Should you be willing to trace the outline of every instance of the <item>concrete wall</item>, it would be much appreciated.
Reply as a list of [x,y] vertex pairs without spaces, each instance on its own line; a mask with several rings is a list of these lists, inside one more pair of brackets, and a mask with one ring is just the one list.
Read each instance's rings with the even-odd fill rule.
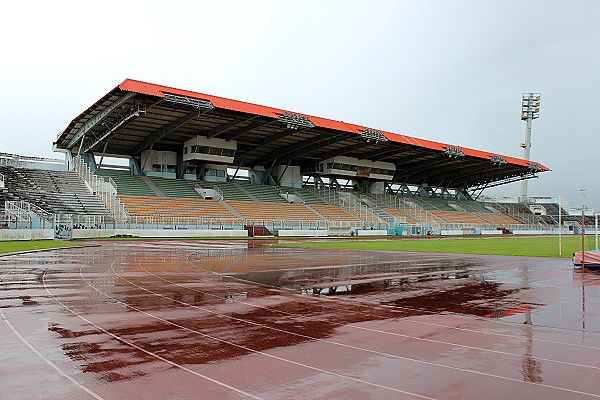
[[0,241],[17,240],[31,240],[54,239],[54,233],[53,229],[0,229]]
[[500,230],[495,229],[491,230],[484,230],[482,229],[480,233],[482,234],[480,235],[498,235],[502,234],[502,231]]
[[552,229],[542,230],[518,230],[514,229],[516,230],[512,230],[513,234],[520,235],[545,235],[558,234],[558,233],[557,229],[556,231]]
[[73,239],[83,239],[104,238],[116,235],[130,235],[140,237],[164,237],[168,238],[201,237],[247,237],[249,233],[245,230],[179,230],[157,229],[73,229]]
[[440,235],[463,235],[463,230],[459,229],[455,229],[451,230],[441,230]]
[[328,236],[329,232],[329,230],[279,230],[278,233],[280,237],[293,236],[304,236],[313,237],[324,236]]
[[357,237],[358,236],[386,236],[388,235],[388,231],[386,230],[356,230]]

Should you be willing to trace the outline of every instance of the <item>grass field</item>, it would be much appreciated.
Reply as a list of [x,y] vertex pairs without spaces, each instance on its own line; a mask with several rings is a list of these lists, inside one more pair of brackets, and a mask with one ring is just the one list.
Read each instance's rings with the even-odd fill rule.
[[[505,238],[471,238],[449,239],[438,239],[434,238],[426,239],[375,240],[363,241],[310,242],[289,244],[285,246],[328,248],[399,251],[432,252],[470,254],[527,256],[550,257],[559,257],[559,242],[557,237],[509,237]],[[573,252],[581,250],[581,238],[571,236],[562,238],[562,257],[571,258]],[[595,241],[593,237],[586,237],[586,250],[591,250],[595,248]]]
[[31,241],[0,241],[0,253],[7,253],[20,251],[33,250],[68,247],[77,246],[81,246],[81,243],[74,243],[61,241],[49,240],[35,240]]

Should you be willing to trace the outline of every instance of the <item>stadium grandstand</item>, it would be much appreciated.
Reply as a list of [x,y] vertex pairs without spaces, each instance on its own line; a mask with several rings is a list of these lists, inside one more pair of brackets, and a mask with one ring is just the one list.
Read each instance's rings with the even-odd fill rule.
[[71,121],[55,140],[53,149],[66,155],[63,160],[0,154],[0,202],[4,237],[22,237],[24,230],[46,232],[39,235],[73,238],[121,235],[174,237],[270,235],[289,236],[453,234],[551,233],[558,229],[558,213],[572,231],[582,223],[550,198],[546,204],[534,200],[522,203],[481,196],[484,189],[534,177],[550,169],[539,163],[448,144],[439,143],[343,122],[127,79]]

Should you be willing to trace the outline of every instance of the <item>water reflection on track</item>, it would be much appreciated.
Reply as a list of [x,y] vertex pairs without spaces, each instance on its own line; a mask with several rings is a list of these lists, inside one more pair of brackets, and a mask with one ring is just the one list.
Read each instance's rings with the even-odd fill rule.
[[[548,259],[306,249],[272,247],[251,241],[152,241],[109,243],[101,247],[8,257],[0,260],[0,310],[2,314],[0,356],[3,367],[0,392],[3,398],[124,398],[206,398],[403,398],[558,398],[600,397],[598,386],[600,345],[598,309],[597,275],[575,273],[566,262]],[[29,386],[31,379],[43,379],[43,389]]]

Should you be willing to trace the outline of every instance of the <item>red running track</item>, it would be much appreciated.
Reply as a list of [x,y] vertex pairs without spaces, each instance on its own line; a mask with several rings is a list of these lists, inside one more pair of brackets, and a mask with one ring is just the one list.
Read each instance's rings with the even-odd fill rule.
[[[259,241],[157,241],[105,242],[99,247],[76,248],[0,258],[0,399],[332,399],[510,399],[579,399],[600,397],[600,347],[598,275],[576,273],[565,260],[538,258],[348,251],[266,247]],[[324,282],[346,283],[334,294],[318,296],[305,293]],[[423,272],[444,270],[454,271],[443,278]],[[375,275],[382,280],[365,282]]]

